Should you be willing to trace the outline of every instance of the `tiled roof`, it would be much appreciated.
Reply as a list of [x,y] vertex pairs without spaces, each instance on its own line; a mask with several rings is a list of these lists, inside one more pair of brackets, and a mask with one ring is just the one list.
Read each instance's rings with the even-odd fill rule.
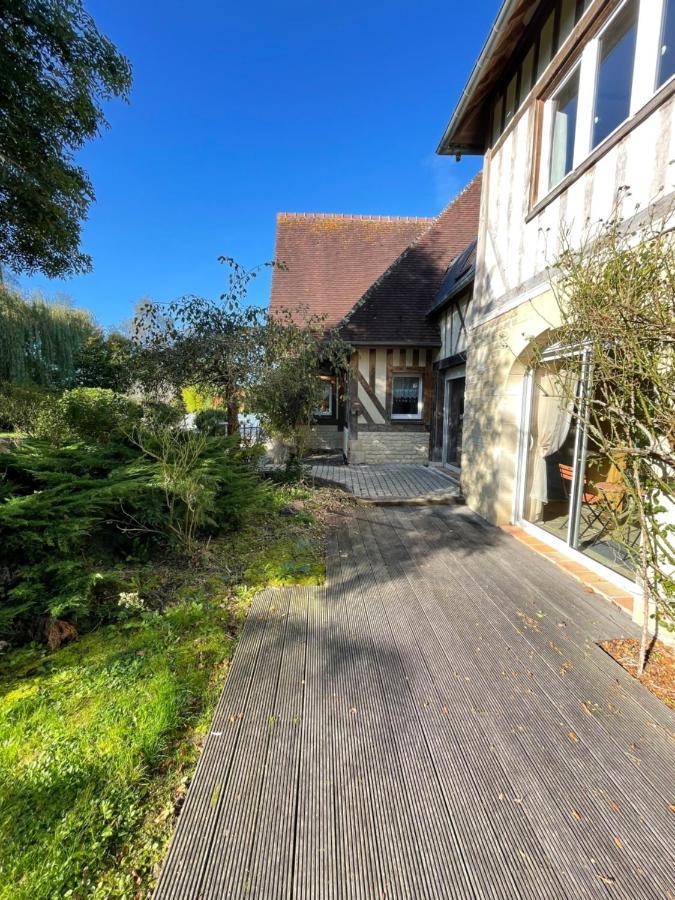
[[383,275],[375,281],[345,317],[341,332],[348,341],[355,344],[373,344],[437,346],[441,343],[439,330],[435,321],[427,317],[449,265],[477,236],[480,203],[481,179],[480,173],[439,215],[415,241],[397,258]]
[[429,314],[437,313],[455,296],[471,283],[475,274],[476,249],[477,241],[473,240],[462,252],[457,255],[448,268],[430,308]]
[[302,315],[325,315],[328,328],[338,324],[368,288],[387,268],[434,220],[429,218],[408,218],[350,215],[279,213],[277,219],[275,257],[285,268],[275,268],[273,273],[270,306],[271,314],[285,309],[300,311]]

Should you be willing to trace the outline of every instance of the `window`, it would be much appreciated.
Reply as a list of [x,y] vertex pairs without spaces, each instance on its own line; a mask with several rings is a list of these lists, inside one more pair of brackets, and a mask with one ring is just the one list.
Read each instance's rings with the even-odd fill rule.
[[549,171],[549,189],[553,187],[568,173],[572,170],[573,164],[579,89],[579,70],[577,69],[552,98],[551,147],[551,155]]
[[660,40],[657,87],[659,87],[667,81],[675,72],[675,0],[665,0],[664,16]]
[[521,81],[520,88],[519,103],[522,103],[530,92],[532,85],[532,81],[534,58],[534,46],[531,46],[523,61],[521,69]]
[[577,8],[577,4],[576,0],[562,0],[561,7],[558,46],[559,48],[571,32],[576,22]]
[[505,126],[511,120],[516,110],[516,99],[517,75],[514,75],[511,80],[507,88],[506,94],[505,117]]
[[593,123],[592,148],[600,143],[628,117],[630,111],[631,93],[635,56],[637,29],[637,2],[633,1],[626,4],[601,36]]
[[[675,74],[675,0],[624,0],[596,36],[589,39],[572,65],[572,74],[556,87],[545,101],[538,182],[540,197],[555,187],[596,148],[603,144],[625,123],[642,110],[657,90]],[[566,12],[567,4],[563,2],[562,13]]]
[[539,52],[537,73],[538,78],[544,71],[552,57],[553,45],[553,37],[555,13],[552,12],[542,28],[539,40]]
[[315,415],[327,417],[332,416],[333,412],[333,387],[332,382],[328,379],[321,379],[322,395],[318,405],[315,410]]
[[503,100],[501,95],[496,102],[493,111],[493,120],[492,143],[495,144],[502,130]]
[[392,419],[420,419],[422,412],[422,377],[418,375],[408,375],[394,374],[392,388],[392,408],[391,413]]

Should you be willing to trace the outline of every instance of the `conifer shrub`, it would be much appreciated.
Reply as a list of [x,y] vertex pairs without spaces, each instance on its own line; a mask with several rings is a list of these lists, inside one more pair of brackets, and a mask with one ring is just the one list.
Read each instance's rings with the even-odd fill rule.
[[[33,437],[10,452],[0,455],[0,637],[18,643],[31,638],[46,638],[53,621],[65,620],[82,632],[97,623],[117,618],[119,593],[124,589],[124,562],[152,559],[166,553],[195,557],[205,539],[237,527],[248,513],[264,504],[267,490],[256,475],[250,455],[240,452],[236,441],[168,428],[150,428],[140,425],[127,437],[118,432],[101,444],[95,441],[58,444]],[[84,414],[72,422],[91,422]],[[90,420],[98,427],[99,418]]]

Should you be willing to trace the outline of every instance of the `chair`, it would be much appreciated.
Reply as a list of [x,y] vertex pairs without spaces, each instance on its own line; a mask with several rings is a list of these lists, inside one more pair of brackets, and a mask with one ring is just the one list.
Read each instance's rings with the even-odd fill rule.
[[[603,531],[606,527],[602,517],[602,505],[604,499],[602,495],[583,490],[581,501],[589,507],[590,515],[590,521],[586,521],[586,528],[593,526],[597,523],[599,523]],[[559,462],[558,466],[564,492],[569,505],[571,495],[571,485],[573,481],[573,467]],[[584,490],[589,484],[584,476],[583,484]],[[563,527],[566,527],[569,520],[568,515]]]

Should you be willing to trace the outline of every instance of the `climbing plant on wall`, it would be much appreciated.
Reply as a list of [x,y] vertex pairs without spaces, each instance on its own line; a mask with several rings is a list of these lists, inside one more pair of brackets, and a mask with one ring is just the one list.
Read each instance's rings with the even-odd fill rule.
[[[588,456],[608,461],[616,479],[601,499],[604,527],[629,561],[643,590],[643,626],[637,673],[642,674],[650,646],[650,618],[659,627],[672,630],[675,626],[675,245],[667,217],[659,222],[647,220],[631,230],[616,216],[589,229],[580,245],[572,242],[568,233],[562,236],[562,251],[553,269],[553,285],[563,323],[557,333],[561,347],[571,350],[557,388],[583,424],[588,440]],[[576,385],[588,376],[592,388],[581,402],[576,395]]]

